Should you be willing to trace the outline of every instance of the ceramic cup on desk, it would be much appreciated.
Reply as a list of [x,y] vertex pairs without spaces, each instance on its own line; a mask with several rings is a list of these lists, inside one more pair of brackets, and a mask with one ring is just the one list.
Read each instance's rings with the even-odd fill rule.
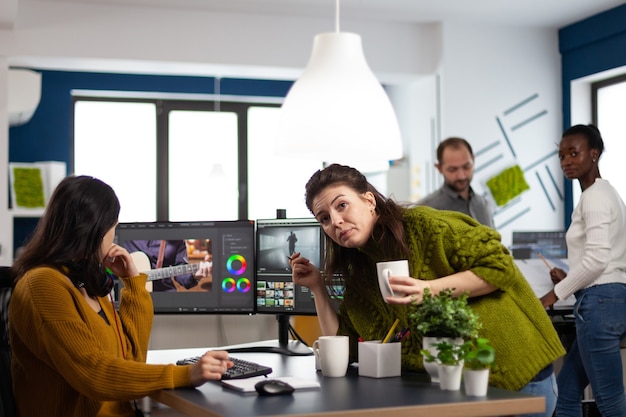
[[313,344],[313,350],[316,362],[321,370],[323,376],[328,377],[340,377],[345,376],[349,362],[349,340],[348,336],[321,336]]
[[407,260],[398,260],[396,261],[380,262],[376,263],[378,280],[381,293],[384,299],[389,296],[394,297],[403,297],[404,294],[394,293],[389,283],[389,276],[409,276],[409,268]]

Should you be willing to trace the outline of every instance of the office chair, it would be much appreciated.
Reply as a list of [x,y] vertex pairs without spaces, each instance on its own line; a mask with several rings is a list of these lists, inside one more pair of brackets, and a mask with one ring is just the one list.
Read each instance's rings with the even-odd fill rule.
[[12,290],[12,286],[13,280],[8,267],[0,267],[0,377],[2,381],[0,385],[0,417],[13,417],[17,416],[12,388],[11,363],[11,353],[9,341],[8,326],[8,306]]

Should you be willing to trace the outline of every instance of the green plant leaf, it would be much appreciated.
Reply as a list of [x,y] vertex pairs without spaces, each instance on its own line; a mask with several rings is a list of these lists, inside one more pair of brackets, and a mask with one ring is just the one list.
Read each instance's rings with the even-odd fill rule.
[[456,297],[453,294],[453,289],[444,289],[438,294],[432,295],[427,287],[424,292],[423,300],[421,304],[414,304],[410,306],[408,313],[408,320],[410,325],[415,332],[422,337],[427,336],[457,338],[461,338],[468,339],[477,336],[479,329],[483,327],[477,315],[468,304],[467,299],[468,297],[466,293]]
[[434,345],[437,349],[437,354],[433,355],[430,351],[423,349],[421,352],[427,362],[436,362],[445,365],[456,365],[460,363],[464,360],[464,345],[458,345],[446,342],[447,341],[442,341]]
[[485,338],[474,338],[467,341],[463,345],[464,366],[471,369],[483,369],[491,367],[495,360],[495,349],[489,344],[489,340]]

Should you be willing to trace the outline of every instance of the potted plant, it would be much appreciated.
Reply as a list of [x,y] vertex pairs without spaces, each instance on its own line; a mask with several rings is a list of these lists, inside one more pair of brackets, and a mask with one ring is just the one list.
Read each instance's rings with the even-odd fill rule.
[[487,392],[490,370],[494,363],[495,359],[495,351],[486,338],[477,337],[466,341],[462,347],[462,355],[464,360],[463,379],[466,394],[472,396],[485,396]]
[[473,370],[490,369],[495,360],[495,349],[490,344],[488,338],[477,337],[468,340],[462,345],[464,363],[466,368]]
[[[418,304],[414,303],[408,308],[408,321],[414,332],[422,338],[422,347],[436,355],[436,345],[443,341],[460,345],[466,340],[476,337],[481,326],[478,316],[467,303],[468,294],[464,293],[458,296],[454,296],[453,289],[445,289],[436,294],[431,294],[427,287],[424,291],[422,303]],[[424,361],[424,367],[431,377],[431,382],[439,383],[437,365],[433,362]]]
[[437,353],[433,353],[431,350],[425,349],[421,350],[425,363],[435,363],[437,367],[440,386],[441,390],[459,390],[460,388],[464,359],[464,344],[449,342],[444,340],[434,344]]

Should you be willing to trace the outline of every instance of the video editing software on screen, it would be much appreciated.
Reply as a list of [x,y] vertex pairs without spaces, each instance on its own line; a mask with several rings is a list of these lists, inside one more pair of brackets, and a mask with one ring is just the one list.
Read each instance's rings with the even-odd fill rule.
[[256,221],[256,252],[257,270],[256,293],[256,307],[257,313],[282,313],[308,315],[316,314],[312,293],[305,287],[294,285],[292,281],[289,257],[297,252],[311,261],[315,266],[320,267],[323,259],[323,235],[319,223],[313,218],[304,218],[300,219],[260,219]]
[[[191,313],[250,314],[254,313],[256,303],[253,285],[256,266],[254,260],[254,221],[220,221],[218,222],[183,222],[119,223],[116,232],[116,242],[131,252],[140,271],[148,273],[149,277],[148,286],[152,295],[155,313]],[[116,298],[119,298],[120,281],[116,287]]]

